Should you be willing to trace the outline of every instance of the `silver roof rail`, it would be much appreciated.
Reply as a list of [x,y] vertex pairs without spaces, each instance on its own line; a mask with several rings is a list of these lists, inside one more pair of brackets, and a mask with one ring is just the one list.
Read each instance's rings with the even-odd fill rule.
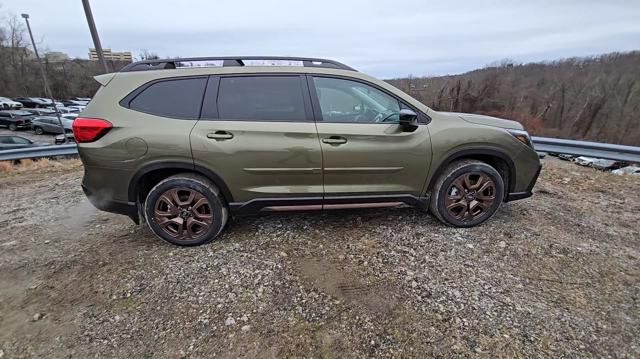
[[180,68],[182,63],[199,62],[210,62],[214,61],[221,62],[223,67],[241,66],[245,66],[245,61],[290,61],[301,62],[303,67],[314,67],[340,69],[351,71],[358,71],[342,63],[332,60],[317,58],[293,57],[263,56],[236,56],[234,57],[200,57],[182,58],[168,59],[146,60],[135,62],[128,65],[121,69],[120,72],[126,72]]

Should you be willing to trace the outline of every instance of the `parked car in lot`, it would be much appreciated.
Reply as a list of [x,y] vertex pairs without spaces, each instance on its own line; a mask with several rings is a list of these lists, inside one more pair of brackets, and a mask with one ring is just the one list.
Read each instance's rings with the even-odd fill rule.
[[64,106],[61,102],[57,101],[55,101],[55,102],[50,99],[44,98],[38,98],[42,101],[45,102],[46,106],[49,107],[53,108],[54,106],[59,108]]
[[[40,135],[44,133],[62,133],[59,122],[57,117],[45,116],[34,118],[31,123],[31,127],[36,134]],[[66,132],[72,132],[72,125],[73,121],[65,118],[61,118],[61,121]]]
[[77,113],[81,111],[74,107],[57,107],[58,111],[62,114],[67,113]]
[[19,102],[13,100],[9,98],[4,97],[0,97],[0,109],[5,109],[3,110],[12,109],[21,109],[23,106],[23,104]]
[[54,109],[48,108],[23,108],[24,111],[27,111],[37,116],[46,116],[51,115],[55,116],[56,111]]
[[6,150],[33,147],[43,146],[50,145],[49,143],[35,142],[31,140],[21,136],[7,135],[0,135],[0,150]]
[[4,110],[0,112],[0,126],[6,126],[12,131],[19,129],[27,129],[31,127],[31,122],[33,115],[29,112],[21,110]]
[[72,120],[72,121],[80,115],[77,113],[64,113],[66,114],[61,114],[61,117],[67,119]]
[[77,100],[71,99],[66,99],[68,100],[63,100],[59,101],[65,106],[69,106],[67,107],[74,106],[86,106],[88,103],[88,101]]
[[620,175],[635,175],[640,176],[640,167],[636,166],[627,166],[612,171],[613,174]]
[[64,143],[64,139],[66,135],[67,143],[69,144],[76,143],[75,137],[74,136],[72,132],[71,133],[61,134],[55,136],[55,140],[54,143],[58,145]]
[[[156,60],[133,63],[116,72],[95,77],[101,86],[93,100],[72,125],[84,168],[83,189],[91,202],[99,209],[128,215],[138,223],[140,213],[157,237],[178,245],[198,245],[212,240],[221,233],[230,215],[244,215],[274,211],[398,206],[408,204],[432,213],[445,224],[457,227],[470,227],[483,223],[494,215],[502,203],[529,197],[542,166],[528,134],[518,122],[485,116],[435,111],[390,84],[373,78],[335,61],[319,59],[277,58],[282,60],[299,62],[302,66],[245,66],[245,58],[223,58]],[[207,61],[222,60],[223,67],[175,67],[182,61]]]
[[17,97],[13,99],[15,101],[23,104],[23,107],[30,108],[39,108],[48,107],[47,102],[43,101],[42,100],[38,98],[26,97]]

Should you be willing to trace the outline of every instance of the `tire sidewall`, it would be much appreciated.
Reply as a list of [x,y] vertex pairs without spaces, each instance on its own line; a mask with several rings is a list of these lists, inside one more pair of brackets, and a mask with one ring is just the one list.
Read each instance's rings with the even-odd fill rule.
[[44,132],[42,128],[38,127],[36,127],[34,131],[37,135],[42,135]]
[[[212,191],[208,185],[192,178],[170,178],[161,182],[150,191],[144,203],[144,213],[146,221],[150,229],[159,237],[173,244],[184,246],[193,246],[203,244],[211,241],[220,233],[224,225],[223,220],[223,204],[216,194]],[[183,240],[175,238],[164,232],[155,220],[154,211],[155,205],[157,200],[163,193],[172,188],[185,188],[197,191],[207,198],[210,204],[213,215],[213,222],[205,234],[196,239],[188,240]]]
[[[437,201],[437,209],[444,220],[448,223],[456,227],[472,227],[481,224],[493,216],[501,204],[504,197],[504,181],[498,172],[492,167],[488,165],[477,163],[479,164],[467,164],[455,170],[449,174],[443,182],[439,190]],[[447,191],[455,179],[468,172],[480,172],[490,177],[494,183],[496,188],[496,199],[490,208],[482,216],[470,221],[461,221],[450,215],[446,207],[447,197]]]
[[14,131],[15,131],[17,130],[17,126],[16,125],[12,123],[13,124],[11,124],[8,126],[9,130]]

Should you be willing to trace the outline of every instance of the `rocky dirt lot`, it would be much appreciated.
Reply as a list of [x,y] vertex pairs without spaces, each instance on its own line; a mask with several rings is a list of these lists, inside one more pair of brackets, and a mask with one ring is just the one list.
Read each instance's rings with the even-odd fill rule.
[[31,169],[0,173],[0,357],[78,357],[376,357],[640,357],[640,177],[617,176],[549,158],[545,162],[534,198],[504,205],[494,219],[477,229],[446,228],[432,217],[409,208],[269,216],[235,219],[219,240],[203,247],[179,248],[160,241],[124,217],[94,211],[79,189],[83,169],[78,161],[57,162]]

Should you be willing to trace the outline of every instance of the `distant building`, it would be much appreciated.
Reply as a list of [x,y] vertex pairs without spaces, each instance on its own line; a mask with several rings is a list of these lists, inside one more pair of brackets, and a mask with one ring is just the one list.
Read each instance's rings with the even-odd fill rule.
[[[129,62],[133,61],[132,53],[128,51],[122,52],[112,52],[112,50],[107,48],[103,48],[103,54],[106,60]],[[90,47],[89,56],[89,60],[94,61],[98,61],[99,59],[96,50]]]

